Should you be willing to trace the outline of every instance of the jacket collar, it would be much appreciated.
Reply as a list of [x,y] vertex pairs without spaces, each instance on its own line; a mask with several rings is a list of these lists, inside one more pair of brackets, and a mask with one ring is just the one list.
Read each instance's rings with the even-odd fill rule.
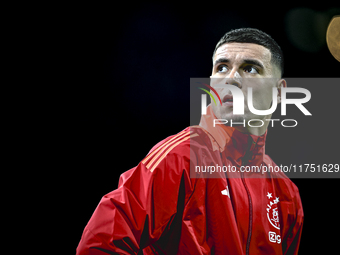
[[209,133],[214,139],[218,145],[220,152],[225,152],[226,156],[232,158],[237,164],[241,165],[243,161],[247,158],[248,163],[244,162],[246,164],[250,165],[262,163],[265,152],[265,143],[267,132],[261,136],[257,136],[255,135],[242,133],[234,128],[222,124],[218,124],[213,127],[213,120],[218,118],[214,114],[210,104],[207,108],[207,114],[201,116],[201,120],[199,125]]

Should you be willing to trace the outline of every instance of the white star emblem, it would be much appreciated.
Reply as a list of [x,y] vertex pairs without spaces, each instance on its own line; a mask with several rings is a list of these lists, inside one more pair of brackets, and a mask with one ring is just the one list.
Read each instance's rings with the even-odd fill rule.
[[226,188],[226,189],[222,191],[221,190],[222,195],[225,195],[229,197],[230,199],[230,195],[229,190],[227,185]]
[[276,197],[275,201],[274,199],[274,203],[278,203],[279,201],[279,197]]
[[267,192],[267,195],[268,199],[272,198],[272,193]]

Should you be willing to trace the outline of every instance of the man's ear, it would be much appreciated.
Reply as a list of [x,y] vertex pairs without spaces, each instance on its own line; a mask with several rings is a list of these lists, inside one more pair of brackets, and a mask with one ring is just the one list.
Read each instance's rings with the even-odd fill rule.
[[277,91],[278,89],[277,98],[277,102],[278,104],[281,103],[281,90],[282,88],[286,88],[287,87],[287,83],[285,79],[280,79],[277,83]]

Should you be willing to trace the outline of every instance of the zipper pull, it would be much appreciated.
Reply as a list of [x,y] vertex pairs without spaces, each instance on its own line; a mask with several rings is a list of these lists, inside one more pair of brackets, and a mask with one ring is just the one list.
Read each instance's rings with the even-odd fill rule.
[[257,138],[256,142],[252,140],[252,142],[251,146],[250,151],[254,150],[257,144],[259,138]]

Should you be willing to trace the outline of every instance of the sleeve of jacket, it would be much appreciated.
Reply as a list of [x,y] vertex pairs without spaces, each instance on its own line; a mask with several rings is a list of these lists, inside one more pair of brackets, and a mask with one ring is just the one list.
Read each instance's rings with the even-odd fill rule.
[[294,185],[294,191],[295,195],[294,199],[295,209],[296,220],[295,221],[293,226],[292,224],[291,230],[288,237],[287,244],[287,248],[285,253],[284,251],[284,254],[289,255],[296,255],[298,254],[299,246],[300,244],[302,231],[304,218],[304,214],[301,200],[298,188]]
[[[182,210],[183,206],[178,203],[184,204],[190,196],[193,190],[192,181],[189,174],[190,162],[190,147],[189,142],[190,134],[188,128],[180,133],[165,140],[154,147],[144,160],[141,161],[138,166],[122,174],[119,181],[118,189],[114,190],[103,197],[85,228],[77,249],[77,255],[94,254],[136,254],[156,241],[171,228],[171,224],[179,209]],[[183,199],[179,200],[180,192]]]

